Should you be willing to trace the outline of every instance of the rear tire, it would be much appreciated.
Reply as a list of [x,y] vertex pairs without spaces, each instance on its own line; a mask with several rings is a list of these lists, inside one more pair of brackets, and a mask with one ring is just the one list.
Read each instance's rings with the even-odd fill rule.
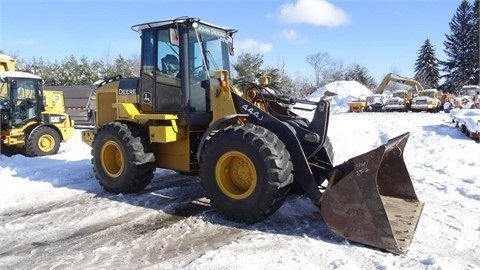
[[92,161],[94,173],[100,184],[106,190],[113,193],[135,193],[140,191],[150,184],[155,169],[154,156],[148,137],[143,128],[134,123],[126,122],[111,122],[100,128],[95,136],[92,146]]
[[293,178],[293,166],[290,160],[290,155],[282,141],[272,132],[262,127],[250,124],[230,126],[218,132],[207,140],[200,154],[200,175],[202,185],[205,190],[212,206],[216,208],[223,215],[231,220],[250,223],[260,221],[273,213],[282,205],[289,193]]
[[52,155],[57,154],[60,147],[61,138],[57,131],[50,127],[46,126],[40,126],[32,131],[28,137],[26,142],[25,149],[25,155],[33,157],[37,156],[41,156]]

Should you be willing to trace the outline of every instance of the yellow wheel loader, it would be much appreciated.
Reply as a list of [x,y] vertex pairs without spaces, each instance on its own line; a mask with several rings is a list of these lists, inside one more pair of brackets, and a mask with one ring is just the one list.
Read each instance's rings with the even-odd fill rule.
[[43,91],[43,81],[41,77],[25,72],[13,71],[15,63],[13,59],[0,55],[0,61],[2,69],[0,73],[0,121],[1,125],[0,150],[3,155],[23,154],[29,156],[40,156],[56,154],[58,152],[61,142],[67,140],[73,136],[74,131],[73,124],[68,114],[64,114],[63,93],[59,91]]
[[[212,206],[228,219],[249,223],[261,221],[279,209],[292,190],[302,191],[321,211],[323,219],[330,229],[341,237],[398,254],[406,252],[413,238],[423,207],[417,197],[403,158],[403,151],[409,137],[408,133],[398,136],[380,147],[333,167],[333,147],[327,135],[330,105],[326,100],[314,102],[296,100],[283,95],[269,85],[268,77],[262,78],[259,83],[244,83],[238,88],[230,83],[230,57],[233,53],[233,37],[236,31],[218,26],[190,17],[173,19],[136,25],[131,28],[140,33],[142,45],[140,78],[112,77],[101,83],[96,91],[97,117],[95,129],[82,131],[82,140],[92,147],[93,171],[100,184],[108,191],[116,193],[139,192],[149,184],[157,167],[190,174],[198,174]],[[314,106],[314,116],[310,121],[289,110],[294,104],[304,102]],[[322,185],[327,179],[328,185]]]
[[368,107],[367,97],[363,95],[364,96],[361,96],[357,99],[349,102],[346,104],[350,107],[349,108],[348,112],[364,112]]

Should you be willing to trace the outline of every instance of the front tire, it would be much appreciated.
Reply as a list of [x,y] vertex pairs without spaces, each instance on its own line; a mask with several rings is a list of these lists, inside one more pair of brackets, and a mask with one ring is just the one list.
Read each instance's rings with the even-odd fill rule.
[[142,127],[130,122],[111,122],[100,128],[95,136],[92,146],[92,161],[94,173],[100,184],[106,190],[113,193],[135,193],[144,189],[151,181],[155,167],[153,151],[146,134]]
[[251,223],[259,221],[274,213],[283,203],[288,195],[293,181],[293,166],[290,160],[290,155],[282,141],[272,132],[262,127],[250,124],[230,126],[218,132],[206,141],[200,155],[200,175],[202,185],[205,190],[212,206],[227,218],[235,221]]
[[57,131],[50,127],[46,126],[40,126],[32,131],[28,137],[26,142],[25,151],[26,155],[31,157],[40,156],[52,155],[57,154],[60,147],[61,138]]

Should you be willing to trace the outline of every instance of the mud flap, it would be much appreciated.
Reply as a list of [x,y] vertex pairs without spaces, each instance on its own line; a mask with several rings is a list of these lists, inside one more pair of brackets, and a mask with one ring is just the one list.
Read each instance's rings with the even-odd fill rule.
[[403,152],[410,133],[406,133],[390,140],[385,144],[371,151],[353,158],[334,168],[333,172],[337,174],[337,177],[333,176],[322,196],[320,206],[323,218],[328,227],[338,235],[352,241],[379,248],[397,254],[406,253],[413,237],[422,212],[424,203],[419,201],[417,197],[403,158]]

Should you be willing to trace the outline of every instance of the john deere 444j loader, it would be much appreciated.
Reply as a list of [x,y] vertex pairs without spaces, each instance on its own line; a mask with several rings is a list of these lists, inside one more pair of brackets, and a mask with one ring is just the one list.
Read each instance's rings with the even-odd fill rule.
[[[233,36],[236,31],[204,22],[197,18],[183,17],[174,19],[136,25],[131,28],[141,34],[141,78],[124,78],[117,76],[102,83],[96,91],[97,120],[95,129],[83,131],[82,139],[92,147],[93,170],[100,184],[108,191],[116,193],[128,193],[139,192],[149,184],[157,167],[198,175],[212,206],[229,219],[248,223],[260,221],[273,213],[283,204],[291,189],[300,190],[320,208],[324,220],[330,229],[341,237],[398,254],[406,252],[414,235],[424,204],[418,200],[403,158],[403,151],[410,133],[391,139],[388,143],[337,166],[333,166],[332,146],[327,135],[329,116],[329,104],[325,99],[311,104],[316,108],[311,121],[301,117],[289,109],[292,104],[299,101],[284,96],[268,85],[268,78],[263,78],[260,83],[246,83],[237,88],[229,82],[230,57],[233,53]],[[324,189],[320,184],[326,180],[329,184]]]

